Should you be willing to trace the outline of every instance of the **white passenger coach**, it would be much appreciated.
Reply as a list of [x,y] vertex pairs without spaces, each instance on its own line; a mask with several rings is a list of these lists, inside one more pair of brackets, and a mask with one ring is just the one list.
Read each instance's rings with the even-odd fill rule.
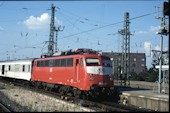
[[0,76],[5,77],[14,78],[18,79],[27,80],[29,81],[31,79],[32,65],[34,59],[25,59],[23,60],[15,60],[11,61],[13,60],[9,61],[0,61]]

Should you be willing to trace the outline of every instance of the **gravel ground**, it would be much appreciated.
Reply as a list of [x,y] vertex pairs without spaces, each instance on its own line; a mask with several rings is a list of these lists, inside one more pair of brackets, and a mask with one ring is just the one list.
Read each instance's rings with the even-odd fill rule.
[[79,111],[84,112],[93,112],[93,110],[77,105],[76,105],[72,103],[66,102],[62,100],[59,100],[55,98],[47,96],[43,94],[40,94],[36,92],[28,91],[30,90],[25,90],[22,88],[17,87],[9,85],[5,85],[4,83],[0,82],[0,102],[5,103],[12,111],[17,112],[53,112],[55,111],[66,112],[70,111],[75,112]]

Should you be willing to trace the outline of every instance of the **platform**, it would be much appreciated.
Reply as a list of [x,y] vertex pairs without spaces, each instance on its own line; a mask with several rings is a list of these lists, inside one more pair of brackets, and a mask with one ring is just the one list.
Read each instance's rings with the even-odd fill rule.
[[156,92],[153,92],[153,90],[138,88],[121,87],[116,87],[117,89],[120,93],[120,102],[123,104],[138,106],[138,107],[143,108],[149,109],[157,111],[165,111],[165,112],[169,111],[169,94],[160,93]]

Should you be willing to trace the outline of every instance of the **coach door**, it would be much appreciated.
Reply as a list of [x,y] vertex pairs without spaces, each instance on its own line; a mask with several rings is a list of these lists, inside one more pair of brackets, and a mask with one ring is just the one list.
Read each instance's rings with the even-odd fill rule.
[[2,75],[4,75],[5,69],[5,65],[2,65]]

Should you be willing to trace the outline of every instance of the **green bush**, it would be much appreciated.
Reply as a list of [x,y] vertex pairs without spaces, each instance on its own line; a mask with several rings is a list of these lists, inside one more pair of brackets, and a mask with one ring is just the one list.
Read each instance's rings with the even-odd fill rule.
[[154,68],[150,68],[150,69],[144,72],[142,72],[138,74],[134,72],[129,73],[131,74],[130,79],[131,80],[137,81],[141,81],[154,82],[158,80],[158,77],[159,73],[156,69],[155,71]]

